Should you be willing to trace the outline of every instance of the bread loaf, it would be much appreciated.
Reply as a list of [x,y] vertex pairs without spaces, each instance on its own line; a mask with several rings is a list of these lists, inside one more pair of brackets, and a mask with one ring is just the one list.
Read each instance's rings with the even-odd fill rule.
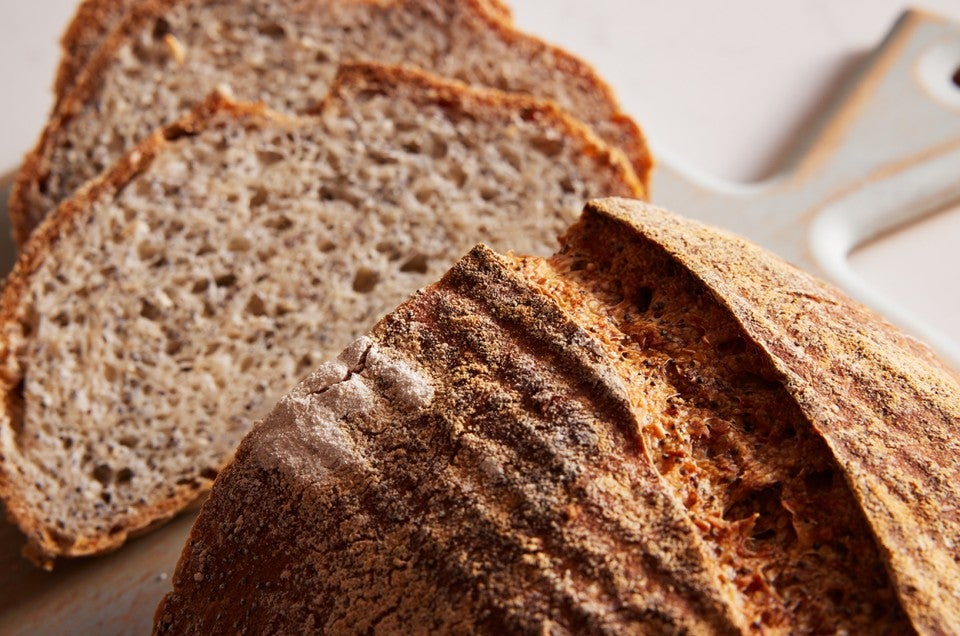
[[929,351],[837,291],[742,240],[628,200],[593,201],[552,259],[504,256],[477,247],[438,283],[413,296],[341,355],[301,383],[245,438],[232,465],[220,475],[188,539],[169,593],[157,611],[156,633],[735,633],[960,633],[959,497],[960,491],[960,385]]
[[298,113],[315,108],[324,96],[340,62],[359,59],[411,65],[474,84],[549,98],[594,128],[601,137],[625,151],[642,181],[646,180],[651,161],[639,128],[621,112],[610,89],[583,61],[514,29],[499,18],[503,10],[491,10],[489,0],[204,0],[153,0],[135,4],[85,67],[77,85],[60,102],[34,150],[27,157],[12,190],[9,207],[17,241],[22,242],[44,215],[81,185],[105,169],[154,129],[174,121],[218,86],[227,86],[239,101],[264,101],[279,112]]
[[625,158],[553,105],[513,94],[476,90],[415,71],[367,65],[345,67],[316,117],[284,117],[257,105],[236,104],[215,95],[189,118],[151,136],[116,166],[64,203],[29,242],[4,290],[0,316],[0,496],[29,539],[32,558],[49,565],[52,558],[96,553],[119,546],[129,534],[170,516],[203,492],[253,421],[320,361],[333,355],[414,290],[436,278],[479,239],[543,254],[551,252],[559,232],[575,218],[585,198],[611,191],[637,197],[643,190]]

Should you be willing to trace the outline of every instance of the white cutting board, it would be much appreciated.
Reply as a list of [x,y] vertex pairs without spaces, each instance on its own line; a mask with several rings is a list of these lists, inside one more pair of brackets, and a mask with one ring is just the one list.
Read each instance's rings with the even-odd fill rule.
[[[663,160],[653,183],[653,201],[672,209],[737,231],[835,282],[936,346],[958,368],[957,330],[931,328],[950,305],[934,303],[924,318],[904,311],[902,301],[867,283],[849,266],[847,256],[859,243],[913,219],[937,213],[960,201],[960,90],[950,78],[960,65],[960,26],[922,12],[906,14],[877,49],[834,85],[821,105],[811,105],[810,96],[838,66],[825,63],[805,87],[783,88],[804,59],[799,47],[819,38],[828,46],[848,45],[864,35],[847,13],[857,5],[872,9],[856,17],[877,22],[880,5],[891,7],[894,0],[867,0],[787,2],[680,0],[667,3],[602,0],[516,0],[517,24],[568,46],[597,64],[621,95],[627,109],[647,127],[659,157],[685,156],[690,163]],[[148,632],[156,602],[169,586],[169,578],[193,518],[189,514],[105,557],[60,563],[53,574],[39,571],[18,556],[22,538],[14,527],[0,523],[0,634],[111,634]],[[56,0],[57,9],[41,15],[29,4],[0,0],[0,47],[0,81],[42,57],[45,77],[52,77],[54,39],[69,15],[70,0]],[[12,170],[42,125],[45,97],[6,94],[0,124],[0,174]],[[724,70],[724,77],[707,79],[713,93],[696,97],[672,75],[662,89],[643,77],[643,69],[672,68],[663,61],[646,59],[658,51],[687,51],[686,64],[710,45],[719,49],[702,65],[739,59],[746,67]],[[750,43],[745,26],[724,14],[706,15],[721,10],[750,9],[752,28],[780,29],[792,24],[799,32],[762,35],[785,46],[763,59],[743,55]],[[960,254],[959,250],[938,255],[947,286],[918,281],[911,291],[925,297],[940,293],[951,300],[960,297]],[[772,97],[766,102],[736,103],[737,87],[747,85],[752,71],[768,82]],[[960,243],[960,215],[949,215],[938,221],[937,238]],[[913,262],[925,257],[924,243],[894,245]],[[782,133],[816,112],[817,120],[804,126],[803,139]],[[640,22],[648,40],[625,41]],[[957,0],[940,0],[939,4],[960,18]],[[747,186],[728,178],[765,177]],[[0,261],[9,260],[9,244],[0,244]],[[672,129],[675,153],[664,153]],[[837,32],[802,31],[824,25]],[[24,85],[36,85],[39,79],[31,73]],[[657,28],[657,15],[673,29]],[[763,75],[780,65],[782,74]],[[676,56],[676,68],[690,71]],[[784,95],[808,95],[792,102]],[[0,226],[0,238],[6,240],[8,229]],[[643,44],[664,37],[655,47]],[[644,104],[654,104],[646,118]]]

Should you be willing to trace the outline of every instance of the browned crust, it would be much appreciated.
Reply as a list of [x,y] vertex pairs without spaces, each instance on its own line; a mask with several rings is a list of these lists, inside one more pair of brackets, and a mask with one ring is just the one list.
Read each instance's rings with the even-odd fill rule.
[[[287,117],[269,110],[262,104],[240,104],[215,92],[182,120],[149,136],[112,168],[91,182],[58,207],[36,230],[24,247],[0,297],[0,403],[8,412],[21,376],[11,359],[16,355],[5,338],[5,326],[18,320],[18,310],[29,279],[62,235],[73,230],[95,202],[111,197],[143,170],[178,137],[200,133],[208,127],[217,115],[229,114],[238,118],[254,117],[288,121]],[[321,110],[330,107],[351,90],[369,90],[390,94],[401,90],[424,103],[444,103],[506,119],[515,115],[544,122],[583,142],[585,153],[603,166],[612,169],[617,178],[639,195],[643,190],[629,163],[618,150],[612,149],[594,135],[589,127],[575,120],[552,103],[527,96],[474,88],[460,82],[443,79],[415,69],[359,63],[342,67]],[[5,502],[10,516],[28,537],[27,553],[32,560],[49,568],[56,556],[81,556],[108,551],[118,547],[132,534],[170,518],[209,488],[210,482],[201,478],[199,486],[181,486],[174,497],[143,507],[122,531],[106,536],[80,537],[74,545],[59,544],[18,495],[17,480],[0,454],[0,498]]]
[[[297,428],[293,408],[317,408],[330,387],[302,384],[289,404],[282,403],[243,441],[235,462],[221,475],[190,536],[174,576],[174,589],[156,611],[156,632],[185,634],[246,630],[281,633],[309,624],[313,630],[470,632],[477,633],[739,633],[747,628],[731,608],[721,576],[678,502],[672,499],[646,452],[624,388],[599,345],[551,300],[514,272],[503,258],[479,246],[437,283],[399,307],[373,329],[368,352],[342,382],[368,373],[363,367],[374,355],[405,362],[438,388],[428,406],[397,405],[388,388],[364,410],[310,424],[311,432],[328,425],[339,428],[358,459],[338,461],[321,478],[295,464],[322,465],[327,459],[313,456]],[[278,439],[296,455],[288,466],[282,454],[271,454]],[[379,576],[380,561],[395,565],[389,576]],[[491,478],[491,467],[502,466],[503,478]],[[381,384],[377,375],[365,375],[372,387]],[[309,571],[319,559],[324,570]]]
[[73,84],[80,72],[113,28],[133,5],[142,0],[83,0],[73,18],[61,38],[62,57],[56,75],[54,86],[55,100],[59,101]]
[[[35,146],[26,156],[11,190],[8,206],[15,241],[22,246],[34,228],[33,217],[43,213],[32,209],[30,201],[42,190],[50,169],[49,156],[54,140],[66,124],[94,97],[101,84],[101,76],[122,44],[150,20],[157,17],[186,0],[145,0],[135,4],[104,40],[56,107]],[[609,107],[609,118],[617,132],[616,138],[605,141],[622,149],[632,164],[646,193],[653,161],[644,137],[638,125],[622,111],[611,87],[603,81],[591,66],[566,51],[514,29],[490,0],[456,0],[468,7],[479,22],[515,46],[534,48],[542,58],[549,56],[557,61],[559,70],[574,78],[586,80]],[[422,2],[426,0],[391,0],[393,4]],[[385,0],[355,0],[359,2],[379,3]]]
[[825,440],[870,523],[902,604],[919,632],[933,634],[960,633],[960,560],[957,556],[960,545],[960,387],[955,375],[925,346],[897,330],[872,311],[833,288],[738,237],[688,221],[636,201],[606,199],[589,203],[582,223],[615,223],[651,242],[694,275],[733,316],[770,359],[816,431]]

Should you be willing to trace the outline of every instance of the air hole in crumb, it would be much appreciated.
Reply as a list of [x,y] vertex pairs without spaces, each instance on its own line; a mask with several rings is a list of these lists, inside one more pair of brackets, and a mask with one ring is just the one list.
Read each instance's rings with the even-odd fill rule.
[[423,274],[428,271],[429,264],[429,260],[427,256],[421,253],[417,253],[406,260],[401,266],[400,271],[407,273],[416,273]]
[[328,253],[334,250],[336,246],[333,242],[328,239],[321,239],[318,243],[318,249],[323,253]]
[[229,251],[234,252],[244,252],[250,249],[251,243],[248,238],[241,236],[236,236],[229,239],[227,246]]
[[144,261],[151,260],[159,254],[162,249],[158,246],[153,244],[148,241],[142,241],[137,248],[139,258]]
[[174,356],[180,352],[183,348],[184,344],[183,340],[177,337],[174,337],[169,339],[165,348],[165,353],[169,356]]
[[139,441],[137,437],[130,435],[126,435],[120,437],[118,441],[121,445],[127,448],[136,448]]
[[468,176],[465,170],[457,163],[453,163],[448,172],[447,176],[453,183],[456,187],[461,188],[467,183]]
[[30,304],[26,306],[20,319],[20,324],[22,332],[25,337],[30,337],[36,330],[37,326],[39,323],[39,314],[34,305]]
[[353,290],[359,293],[370,293],[376,286],[380,279],[379,273],[369,268],[361,267],[357,272],[353,281]]
[[162,39],[167,35],[171,33],[171,25],[165,18],[160,17],[155,20],[152,32],[152,37],[158,40]]
[[52,322],[61,327],[65,327],[70,324],[70,318],[66,311],[61,311],[52,318]]
[[258,27],[258,30],[261,34],[273,39],[278,39],[283,38],[286,34],[285,28],[280,24],[273,22],[269,22]]
[[132,480],[133,476],[133,471],[129,468],[123,468],[117,472],[116,477],[116,483],[120,484],[124,484],[128,483]]
[[113,471],[107,464],[100,464],[94,468],[93,473],[94,479],[103,485],[106,485],[112,482],[113,478]]
[[241,363],[240,368],[241,373],[245,373],[253,366],[254,362],[253,358],[250,356],[248,356],[243,359]]
[[217,476],[219,471],[215,468],[207,467],[202,470],[200,474],[203,478],[213,481]]
[[647,287],[642,287],[637,290],[634,300],[636,308],[639,312],[644,312],[648,311],[651,305],[653,297],[653,290]]
[[61,438],[61,442],[64,449],[67,450],[73,447],[74,443],[73,438],[69,437],[64,437],[66,438]]
[[232,274],[226,274],[215,278],[214,281],[217,287],[231,287],[236,284],[238,279],[235,275],[231,273]]
[[282,215],[273,216],[266,219],[263,224],[266,227],[279,231],[283,231],[291,228],[294,224],[292,220],[286,216],[281,214]]
[[195,282],[192,287],[191,290],[192,293],[201,293],[207,290],[209,287],[210,282],[209,279],[203,279]]
[[443,140],[435,137],[431,145],[430,152],[430,156],[435,159],[441,159],[447,156],[448,150],[448,144]]
[[552,158],[558,156],[562,151],[564,147],[564,143],[562,139],[556,139],[545,137],[539,137],[532,140],[531,144],[535,150],[548,157]]
[[161,310],[147,300],[141,300],[141,307],[140,316],[148,320],[153,321],[159,320],[162,316]]
[[559,183],[562,191],[566,194],[571,194],[575,193],[577,189],[575,184],[571,177],[567,176],[564,176]]
[[497,197],[498,191],[496,188],[489,186],[483,186],[480,191],[480,196],[484,201],[489,202],[493,200]]
[[385,254],[390,261],[397,261],[402,255],[397,245],[391,241],[381,241],[376,246],[377,251],[383,254]]
[[267,201],[269,195],[267,189],[258,186],[250,196],[249,203],[250,208],[255,208],[261,206]]
[[253,294],[248,301],[245,308],[246,312],[254,316],[263,316],[267,314],[267,308],[262,298],[257,294]]
[[258,159],[263,166],[268,167],[283,161],[285,157],[279,152],[268,150],[258,150],[256,153]]
[[107,364],[104,367],[104,377],[108,382],[112,383],[116,381],[119,377],[119,373],[117,369],[113,365]]
[[196,253],[197,256],[202,256],[214,252],[215,250],[213,246],[207,243],[205,243],[199,247]]
[[414,195],[418,202],[422,204],[427,204],[433,200],[435,194],[434,190],[427,188],[421,188],[415,191]]
[[298,369],[302,370],[304,369],[311,368],[313,365],[312,357],[308,354],[304,354],[298,362]]

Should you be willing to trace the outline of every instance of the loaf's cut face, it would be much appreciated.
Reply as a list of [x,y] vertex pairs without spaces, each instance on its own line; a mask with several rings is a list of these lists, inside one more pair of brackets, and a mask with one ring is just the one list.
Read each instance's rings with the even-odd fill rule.
[[[591,203],[553,258],[503,256],[479,246],[437,283],[406,301],[332,363],[322,366],[278,404],[241,444],[235,463],[221,474],[192,531],[167,596],[156,611],[156,633],[262,632],[629,633],[935,634],[957,632],[955,539],[956,461],[945,454],[943,435],[960,422],[960,384],[930,353],[836,291],[741,240],[634,202],[608,199]],[[864,491],[922,455],[941,463],[911,476],[912,502],[895,502]],[[889,533],[885,523],[918,521],[911,529],[927,543],[925,553]],[[793,360],[778,349],[780,335],[810,348]],[[819,330],[804,335],[793,331],[797,310]],[[855,404],[861,410],[838,432],[835,417]],[[837,365],[853,353],[861,356],[856,376]],[[859,444],[869,444],[875,456],[846,453]],[[865,397],[860,377],[881,382]],[[840,382],[849,390],[832,396],[823,388]],[[859,350],[825,344],[858,341]]]
[[48,211],[156,128],[176,120],[217,87],[228,87],[239,101],[265,101],[271,108],[297,114],[316,107],[325,96],[340,62],[362,60],[411,65],[470,83],[549,98],[595,128],[602,138],[625,151],[643,182],[651,165],[640,129],[621,112],[610,90],[587,65],[567,54],[514,30],[498,16],[503,12],[484,0],[157,0],[137,4],[89,62],[80,81],[60,103],[37,146],[23,166],[11,197],[10,208],[18,240],[23,240]]
[[359,66],[346,69],[318,117],[284,118],[256,106],[240,106],[212,98],[199,113],[149,140],[117,167],[62,207],[33,239],[8,284],[3,301],[3,416],[0,438],[2,496],[30,539],[35,558],[93,553],[119,545],[129,533],[174,513],[206,488],[252,422],[308,371],[343,347],[414,290],[435,279],[477,240],[547,254],[586,198],[607,192],[638,195],[640,186],[625,160],[552,106],[496,92],[479,92],[400,69]]

